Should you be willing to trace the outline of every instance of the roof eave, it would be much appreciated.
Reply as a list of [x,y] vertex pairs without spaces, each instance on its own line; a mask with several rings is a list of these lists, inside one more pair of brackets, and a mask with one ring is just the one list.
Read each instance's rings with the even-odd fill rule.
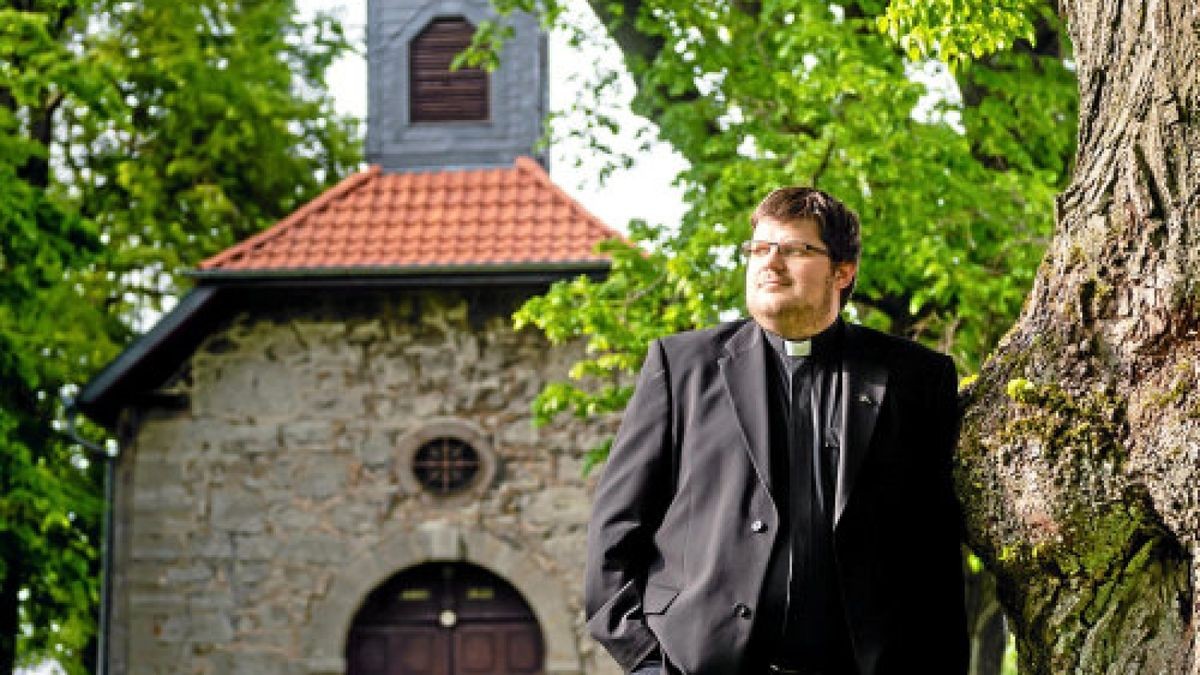
[[477,276],[519,278],[533,273],[566,276],[583,273],[609,271],[612,263],[606,259],[567,261],[538,261],[503,263],[440,264],[369,267],[364,266],[346,267],[294,268],[192,270],[186,274],[200,282],[220,284],[243,281],[282,280],[308,281],[314,279],[390,279],[445,277],[462,276],[466,278]]
[[192,351],[203,337],[206,315],[215,308],[214,300],[221,290],[216,286],[201,286],[190,291],[145,334],[136,339],[98,374],[87,383],[75,401],[76,407],[93,420],[110,429],[115,428],[122,406],[114,404],[114,398],[122,395],[122,391],[144,371],[152,370],[164,360],[172,360],[179,350]]

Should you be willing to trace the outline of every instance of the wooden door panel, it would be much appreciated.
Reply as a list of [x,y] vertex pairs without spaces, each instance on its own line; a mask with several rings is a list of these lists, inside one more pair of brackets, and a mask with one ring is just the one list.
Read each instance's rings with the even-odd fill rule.
[[348,675],[532,675],[542,672],[543,646],[540,629],[527,603],[509,583],[480,567],[451,563],[428,563],[403,571],[371,593],[356,615],[346,649]]
[[388,635],[382,631],[359,630],[352,633],[348,658],[348,672],[354,675],[387,675],[388,653]]
[[508,672],[515,673],[534,673],[541,672],[542,650],[539,636],[535,627],[528,625],[514,626],[506,635]]
[[390,647],[391,654],[389,675],[449,675],[448,650],[448,639],[444,632],[435,628],[425,627],[397,627],[391,629]]
[[351,636],[348,658],[348,675],[449,675],[450,644],[449,635],[435,627],[419,627],[389,626],[385,627],[356,629]]
[[454,659],[456,675],[526,675],[540,672],[541,650],[540,640],[532,625],[507,623],[484,623],[458,626],[455,630],[454,643]]
[[457,675],[490,675],[498,672],[503,662],[503,646],[494,631],[478,626],[468,627],[464,626],[455,631],[455,648],[454,652]]

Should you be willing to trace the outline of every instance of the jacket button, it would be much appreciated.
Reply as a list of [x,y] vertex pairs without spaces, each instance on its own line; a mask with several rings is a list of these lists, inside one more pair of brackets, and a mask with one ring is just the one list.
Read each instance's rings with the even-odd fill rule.
[[762,520],[756,519],[751,523],[750,527],[753,532],[758,533],[762,533],[767,530],[767,526]]
[[749,619],[752,613],[750,608],[746,604],[739,602],[734,605],[733,610],[736,617],[744,619]]

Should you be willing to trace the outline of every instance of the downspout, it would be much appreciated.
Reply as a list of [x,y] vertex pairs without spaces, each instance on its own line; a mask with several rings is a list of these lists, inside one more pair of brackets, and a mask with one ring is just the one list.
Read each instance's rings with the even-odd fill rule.
[[73,398],[64,396],[62,400],[65,409],[67,421],[67,433],[72,440],[93,454],[101,456],[105,462],[104,479],[104,500],[102,524],[102,559],[100,604],[98,626],[96,675],[109,675],[109,641],[111,620],[113,560],[113,528],[115,468],[116,459],[119,455],[119,447],[116,441],[109,439],[104,446],[92,442],[82,436],[77,430],[76,422],[80,412],[76,407]]

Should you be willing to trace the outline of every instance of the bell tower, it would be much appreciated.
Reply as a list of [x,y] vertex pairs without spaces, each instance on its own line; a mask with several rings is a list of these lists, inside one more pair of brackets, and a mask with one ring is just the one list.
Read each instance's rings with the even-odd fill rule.
[[451,60],[468,45],[478,24],[495,16],[487,0],[369,0],[367,21],[368,101],[366,153],[368,161],[388,172],[423,170],[510,167],[518,156],[532,156],[545,166],[545,157],[535,153],[534,146],[541,135],[547,108],[547,41],[534,16],[516,13],[509,18],[515,32],[501,52],[499,67],[492,73],[473,68],[450,71]]

